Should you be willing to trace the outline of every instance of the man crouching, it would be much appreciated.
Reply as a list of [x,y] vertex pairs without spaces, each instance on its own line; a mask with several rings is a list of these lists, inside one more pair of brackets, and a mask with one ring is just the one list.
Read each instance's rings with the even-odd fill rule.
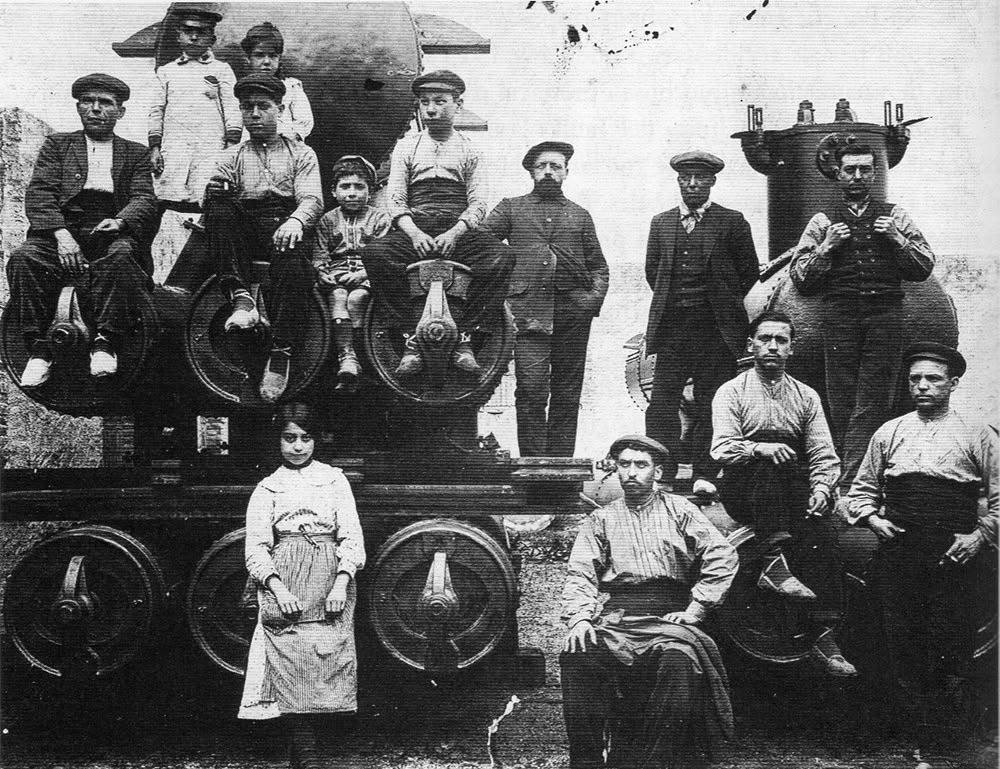
[[[721,604],[739,568],[736,551],[696,507],[681,497],[656,490],[668,453],[661,444],[644,436],[628,435],[613,442],[609,454],[616,462],[624,496],[597,510],[584,524],[572,549],[563,596],[563,617],[570,629],[560,660],[565,721],[570,747],[570,769],[586,769],[605,766],[606,732],[611,735],[607,766],[626,767],[704,767],[718,741],[732,737],[733,721],[726,672],[714,641],[698,627],[710,608]],[[610,593],[610,600],[599,610],[598,592]]]

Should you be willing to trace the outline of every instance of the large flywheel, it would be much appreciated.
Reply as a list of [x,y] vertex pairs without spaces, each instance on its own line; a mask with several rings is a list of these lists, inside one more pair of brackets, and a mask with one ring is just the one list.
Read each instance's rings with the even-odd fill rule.
[[384,542],[373,560],[368,588],[370,622],[380,642],[393,657],[409,667],[433,675],[445,675],[467,669],[484,659],[501,644],[510,631],[516,605],[516,575],[507,550],[495,537],[475,525],[453,519],[432,519],[412,524],[395,533]]

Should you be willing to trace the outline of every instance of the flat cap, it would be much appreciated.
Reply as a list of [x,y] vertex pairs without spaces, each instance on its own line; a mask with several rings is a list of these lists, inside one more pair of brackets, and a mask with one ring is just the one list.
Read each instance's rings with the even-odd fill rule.
[[256,44],[269,42],[274,44],[278,48],[279,53],[283,52],[284,44],[283,37],[278,29],[269,21],[266,21],[261,24],[251,27],[246,33],[244,39],[240,42],[241,47],[248,56],[251,52]]
[[962,377],[966,371],[967,364],[963,355],[955,349],[941,343],[929,341],[923,341],[912,344],[903,352],[903,360],[908,364],[916,360],[932,360],[947,364],[950,377]]
[[522,166],[527,170],[531,170],[532,166],[539,155],[545,152],[555,152],[563,154],[567,162],[570,160],[574,153],[574,149],[572,145],[566,142],[554,141],[545,141],[531,147],[525,155],[522,161]]
[[286,93],[286,88],[281,79],[266,73],[256,72],[238,79],[234,87],[235,97],[240,98],[249,91],[256,90],[270,94],[274,99],[280,102]]
[[641,447],[641,450],[648,451],[653,458],[654,463],[658,464],[662,464],[669,459],[669,451],[663,444],[649,437],[639,434],[628,434],[619,438],[612,443],[609,452],[609,456],[616,458],[624,448],[631,444]]
[[95,73],[78,78],[73,84],[71,90],[72,96],[78,99],[86,91],[90,89],[105,91],[115,95],[119,103],[127,101],[130,96],[130,88],[126,83],[115,77],[102,73]]
[[212,4],[189,2],[172,3],[170,12],[182,25],[203,28],[212,27],[223,19],[222,14],[218,12]]
[[373,188],[377,179],[377,173],[375,167],[366,159],[360,155],[345,155],[336,160],[331,169],[331,175],[336,177],[341,170],[346,168],[351,172],[358,168],[362,169],[370,188]]
[[672,168],[678,171],[687,170],[703,170],[712,174],[716,174],[722,171],[726,164],[719,158],[709,153],[699,150],[695,150],[678,154],[671,158],[669,162]]
[[441,69],[419,75],[412,82],[411,89],[413,93],[419,95],[420,91],[425,90],[443,91],[450,92],[460,96],[465,92],[466,86],[461,77],[449,70]]

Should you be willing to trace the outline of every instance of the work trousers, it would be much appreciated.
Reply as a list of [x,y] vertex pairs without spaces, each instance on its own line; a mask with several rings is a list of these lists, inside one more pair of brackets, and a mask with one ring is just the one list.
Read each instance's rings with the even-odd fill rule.
[[684,389],[689,378],[693,379],[694,395],[693,424],[690,438],[693,478],[714,479],[720,467],[709,455],[712,437],[711,403],[717,389],[736,374],[735,357],[719,332],[711,306],[705,305],[697,308],[675,308],[665,314],[661,323],[665,330],[665,343],[658,349],[649,351],[657,355],[651,399],[645,415],[646,435],[664,444],[670,453],[670,459],[664,469],[664,481],[669,482],[675,478],[681,446],[681,425],[679,410]]
[[692,658],[679,648],[656,647],[640,656],[630,668],[622,664],[602,645],[588,647],[585,653],[563,652],[560,656],[563,705],[570,754],[569,769],[590,769],[604,766],[605,733],[609,730],[611,738],[607,765],[616,769],[696,769],[707,766],[707,739],[702,719],[708,694],[704,676]]
[[901,299],[867,298],[828,299],[822,306],[822,337],[824,349],[826,392],[832,434],[842,461],[841,488],[846,490],[854,479],[874,431],[893,416],[893,405],[900,377],[903,337],[903,315]]
[[136,259],[137,241],[129,235],[102,235],[95,237],[89,236],[89,227],[71,229],[89,266],[82,276],[69,276],[60,263],[54,234],[29,232],[26,241],[12,252],[6,269],[10,288],[12,318],[22,329],[26,345],[33,352],[44,352],[45,335],[54,318],[59,295],[63,287],[71,284],[77,286],[80,309],[84,319],[91,327],[113,338],[124,334],[134,328],[139,318],[138,298],[151,288],[149,276],[143,271]]
[[[473,331],[482,324],[487,331],[497,324],[505,301],[510,274],[515,264],[515,257],[509,247],[481,230],[470,230],[459,238],[450,260],[464,264],[471,269],[471,285],[465,302],[449,300],[449,308],[461,331]],[[391,324],[412,328],[419,322],[425,301],[423,296],[411,297],[406,269],[409,265],[425,259],[415,251],[409,236],[397,229],[367,245],[360,253],[370,280],[373,294],[381,309],[387,313]],[[417,215],[414,219],[417,227],[434,238],[453,226],[456,220],[450,217],[430,217]]]
[[534,331],[518,334],[514,354],[516,385],[515,393],[519,452],[521,456],[573,456],[574,450],[587,351],[593,315],[580,309],[570,299],[556,299],[552,335]]

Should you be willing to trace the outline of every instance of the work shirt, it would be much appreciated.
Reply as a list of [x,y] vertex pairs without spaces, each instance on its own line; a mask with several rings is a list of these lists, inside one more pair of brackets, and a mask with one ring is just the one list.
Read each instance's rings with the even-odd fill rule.
[[736,551],[699,510],[682,497],[657,492],[645,504],[633,510],[620,498],[594,512],[582,525],[569,559],[567,579],[563,593],[563,618],[570,627],[583,620],[593,621],[599,614],[599,592],[630,586],[638,586],[667,579],[690,587],[691,599],[706,607],[721,605],[739,567]]
[[313,460],[302,468],[294,469],[282,466],[258,484],[248,503],[246,523],[245,555],[248,572],[264,586],[268,577],[277,573],[270,554],[280,534],[305,534],[335,533],[339,542],[337,549],[338,569],[354,577],[356,571],[364,566],[365,560],[363,537],[353,494],[348,481],[342,470]]
[[338,207],[327,213],[320,220],[316,229],[316,240],[312,260],[314,267],[318,269],[342,268],[353,271],[363,268],[359,251],[370,242],[387,234],[391,227],[391,221],[385,209],[366,206],[355,216],[345,215],[342,208]]
[[793,449],[803,445],[808,463],[811,491],[824,485],[828,491],[836,485],[840,477],[840,461],[835,451],[831,434],[817,391],[785,373],[775,382],[767,381],[752,368],[720,386],[712,402],[713,439],[710,451],[711,457],[724,465],[736,465],[758,460],[753,455],[757,442],[748,436],[764,433],[786,435]]
[[318,161],[314,150],[303,143],[281,136],[266,142],[247,141],[225,151],[216,171],[233,184],[241,200],[265,200],[275,197],[295,200],[296,207],[289,218],[297,218],[306,229],[315,225],[323,213],[323,196]]
[[552,333],[555,291],[566,292],[581,288],[587,303],[586,311],[598,315],[608,289],[609,270],[598,239],[592,218],[586,210],[561,194],[549,197],[532,192],[524,196],[503,199],[484,221],[482,227],[499,240],[506,240],[518,257],[509,285],[509,301],[519,333],[531,332]]
[[85,135],[87,151],[87,177],[82,189],[109,192],[114,192],[114,185],[112,177],[113,147],[113,137],[105,141],[96,141]]
[[[790,273],[795,284],[800,290],[811,293],[820,286],[831,271],[834,249],[827,249],[822,245],[832,221],[821,211],[811,218],[793,252]],[[922,280],[929,276],[935,264],[935,256],[925,238],[905,210],[899,204],[891,208],[891,217],[905,240],[896,250],[896,261],[905,277],[911,280]],[[854,210],[858,217],[864,215],[866,205]]]
[[885,423],[873,436],[850,491],[848,521],[853,524],[879,512],[883,504],[885,478],[917,474],[959,483],[977,482],[983,486],[987,500],[985,515],[981,515],[978,526],[989,542],[996,544],[1000,506],[1000,489],[998,485],[997,432],[990,426],[967,419],[951,408],[946,414],[936,419],[925,419],[915,411]]
[[242,116],[233,90],[236,79],[230,64],[218,61],[210,51],[196,60],[183,56],[160,67],[156,72],[159,89],[148,117],[149,147],[161,146],[165,171],[158,177],[154,177],[154,188],[159,200],[199,203],[226,143],[238,143],[242,130]]
[[410,208],[409,187],[413,183],[440,180],[459,183],[465,186],[467,202],[465,210],[457,217],[466,223],[470,230],[479,227],[487,213],[488,189],[480,153],[470,139],[456,130],[447,141],[439,142],[433,139],[426,130],[406,136],[398,142],[392,154],[390,173],[386,190],[389,210],[393,221],[406,214],[420,214],[419,209]]

